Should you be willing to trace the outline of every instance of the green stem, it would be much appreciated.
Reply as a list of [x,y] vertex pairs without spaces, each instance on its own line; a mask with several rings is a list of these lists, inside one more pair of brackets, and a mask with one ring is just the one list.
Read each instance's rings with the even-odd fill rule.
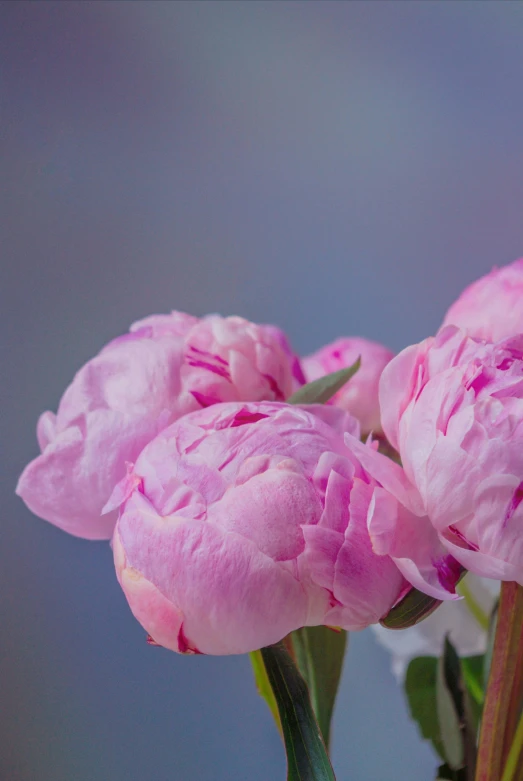
[[519,765],[519,761],[523,747],[523,714],[522,714],[508,755],[507,760],[501,781],[516,781],[517,778],[516,773],[522,767]]
[[482,687],[476,678],[472,675],[468,674],[466,670],[463,670],[463,676],[469,692],[474,699],[478,706],[482,706],[484,702],[484,693]]
[[502,582],[501,592],[492,660],[482,718],[476,776],[476,781],[499,781],[515,732],[523,694],[521,668],[523,664],[523,588],[516,583],[510,582]]
[[466,578],[463,578],[457,587],[457,591],[463,598],[470,612],[481,628],[486,632],[489,628],[489,618],[475,598],[471,590],[469,589]]

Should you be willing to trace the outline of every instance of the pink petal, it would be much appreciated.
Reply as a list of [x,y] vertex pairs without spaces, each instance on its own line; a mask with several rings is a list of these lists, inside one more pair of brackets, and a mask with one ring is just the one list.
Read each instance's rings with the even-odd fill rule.
[[410,481],[402,468],[387,457],[368,445],[362,443],[350,434],[345,434],[345,444],[358,458],[363,468],[401,503],[416,515],[423,516],[425,512],[420,494]]
[[368,524],[369,532],[375,552],[387,553],[407,580],[422,592],[441,600],[456,599],[455,588],[460,572],[459,568],[442,544],[435,530],[427,517],[417,517],[397,502],[394,508],[394,499],[378,486],[374,491],[369,509]]

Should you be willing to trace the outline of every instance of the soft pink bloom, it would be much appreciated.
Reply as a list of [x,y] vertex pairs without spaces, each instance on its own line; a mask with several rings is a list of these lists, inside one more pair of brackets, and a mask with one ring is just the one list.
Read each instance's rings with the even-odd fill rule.
[[[446,326],[438,335],[406,349],[391,362],[382,375],[380,397],[384,430],[390,442],[399,451],[409,483],[398,480],[393,486],[377,460],[371,465],[365,457],[362,463],[398,498],[419,515],[427,514],[441,542],[463,566],[478,575],[499,580],[514,580],[523,585],[523,414],[523,335],[493,344],[475,340],[453,326]],[[385,539],[396,531],[382,524],[382,532]]]
[[[300,626],[325,624],[357,630],[379,620],[409,587],[391,557],[374,553],[367,529],[367,518],[376,490],[386,493],[365,473],[349,446],[352,440],[359,442],[359,424],[336,407],[316,406],[301,407],[265,402],[243,404],[222,404],[188,415],[165,430],[144,449],[125,480],[117,486],[107,508],[123,504],[112,542],[117,574],[133,613],[156,643],[176,651],[215,654],[243,653],[276,642]],[[389,494],[385,502],[381,496],[379,512],[411,517]],[[437,586],[437,595],[451,596],[443,587]],[[407,555],[408,541],[401,551]]]
[[39,419],[37,431],[41,454],[25,468],[16,490],[34,513],[75,535],[91,539],[110,539],[116,519],[116,512],[101,517],[101,511],[116,484],[125,474],[127,462],[135,460],[142,449],[158,432],[182,415],[218,402],[245,400],[284,400],[292,391],[293,384],[291,360],[269,327],[256,325],[238,317],[224,318],[214,315],[201,319],[177,312],[166,315],[154,315],[133,325],[129,333],[112,341],[79,371],[61,399],[57,414],[46,412]]
[[464,329],[470,336],[488,341],[494,342],[523,332],[523,258],[501,268],[496,268],[467,287],[446,313],[443,325],[455,325]]
[[352,379],[332,398],[331,403],[349,412],[359,420],[363,432],[379,432],[381,429],[378,390],[381,373],[393,356],[392,351],[380,344],[366,339],[355,337],[340,338],[323,347],[315,353],[302,359],[302,366],[308,383],[323,376],[351,366],[360,356],[362,365]]

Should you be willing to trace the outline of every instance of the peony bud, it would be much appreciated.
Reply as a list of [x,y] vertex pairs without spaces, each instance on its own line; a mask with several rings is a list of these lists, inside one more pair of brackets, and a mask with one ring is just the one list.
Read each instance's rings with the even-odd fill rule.
[[112,341],[79,371],[61,399],[57,414],[46,412],[40,418],[37,431],[41,454],[26,467],[18,483],[17,492],[33,512],[72,534],[91,539],[110,539],[116,519],[116,512],[101,517],[101,511],[115,486],[125,476],[126,462],[134,461],[142,449],[158,432],[182,415],[217,402],[245,400],[284,400],[293,390],[291,361],[281,345],[281,331],[277,338],[269,327],[256,325],[238,317],[224,318],[214,315],[201,319],[177,312],[167,315],[154,315],[133,325],[131,332]]
[[[377,485],[365,472],[344,440],[344,433],[359,442],[358,423],[340,409],[312,405],[304,407],[262,402],[243,404],[222,404],[185,416],[166,429],[143,450],[126,479],[116,488],[107,510],[123,503],[113,539],[116,572],[134,615],[156,642],[175,651],[212,654],[244,653],[274,643],[298,627],[324,624],[354,630],[378,621],[410,587],[391,558],[374,553],[367,529],[367,518]],[[389,495],[387,506],[390,513],[407,512]]]
[[523,298],[523,258],[501,268],[496,268],[467,287],[446,313],[443,325],[455,325],[465,330],[472,337],[494,342],[523,332],[523,309],[521,305]]
[[354,377],[332,398],[331,403],[347,411],[358,419],[364,433],[374,432],[379,433],[381,429],[378,392],[381,373],[393,356],[392,352],[381,344],[353,336],[352,338],[341,338],[325,346],[313,354],[302,359],[302,365],[307,382],[350,366],[360,357],[361,365]]

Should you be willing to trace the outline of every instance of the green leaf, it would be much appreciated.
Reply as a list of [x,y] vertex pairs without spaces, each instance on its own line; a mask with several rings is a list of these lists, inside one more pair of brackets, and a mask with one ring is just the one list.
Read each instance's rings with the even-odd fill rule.
[[482,713],[485,695],[483,681],[484,659],[484,655],[478,655],[474,656],[461,658],[461,664],[463,679],[469,696],[468,699],[470,706],[470,725],[474,733],[478,731]]
[[347,633],[343,630],[335,630],[325,626],[316,626],[299,629],[291,634],[291,641],[298,667],[307,684],[313,708],[325,742],[328,748],[330,741],[330,728],[334,705],[340,680],[347,639]]
[[404,685],[411,716],[418,726],[424,739],[431,741],[440,758],[445,759],[436,704],[436,683],[438,658],[430,656],[413,658],[408,667]]
[[418,623],[430,615],[441,605],[440,601],[421,592],[414,588],[412,588],[399,603],[396,604],[383,619],[381,619],[380,624],[390,629],[404,629],[412,626]]
[[258,693],[266,702],[270,710],[280,734],[282,734],[282,728],[277,704],[268,677],[260,649],[249,654],[253,670],[256,685]]
[[443,744],[445,757],[449,766],[453,770],[457,770],[465,766],[465,751],[463,730],[464,710],[464,699],[462,685],[460,660],[450,641],[446,637],[443,654],[438,661],[436,679],[436,704],[441,737]]
[[335,781],[335,777],[320,730],[314,714],[306,684],[293,661],[281,643],[260,650],[265,667],[278,707],[286,750],[288,767],[287,781]]
[[485,612],[481,604],[476,597],[474,592],[474,588],[469,585],[469,578],[463,575],[456,589],[458,594],[464,598],[465,604],[469,612],[483,631],[487,632],[489,627],[489,617]]
[[[437,781],[466,781],[473,778],[475,762],[475,729],[471,712],[471,702],[465,687],[462,663],[447,637],[441,658],[431,657],[419,657],[411,661],[408,668],[405,683],[405,688],[412,718],[416,721],[424,738],[430,740],[437,752],[447,762],[438,770]],[[466,662],[468,673],[476,678],[481,668],[479,658],[471,657]]]
[[352,366],[322,377],[303,386],[287,399],[287,403],[292,404],[324,404],[330,400],[348,381],[359,369],[361,362],[359,357]]
[[484,694],[483,675],[485,660],[484,654],[461,658],[462,674],[468,691],[474,701],[481,706],[484,701]]

